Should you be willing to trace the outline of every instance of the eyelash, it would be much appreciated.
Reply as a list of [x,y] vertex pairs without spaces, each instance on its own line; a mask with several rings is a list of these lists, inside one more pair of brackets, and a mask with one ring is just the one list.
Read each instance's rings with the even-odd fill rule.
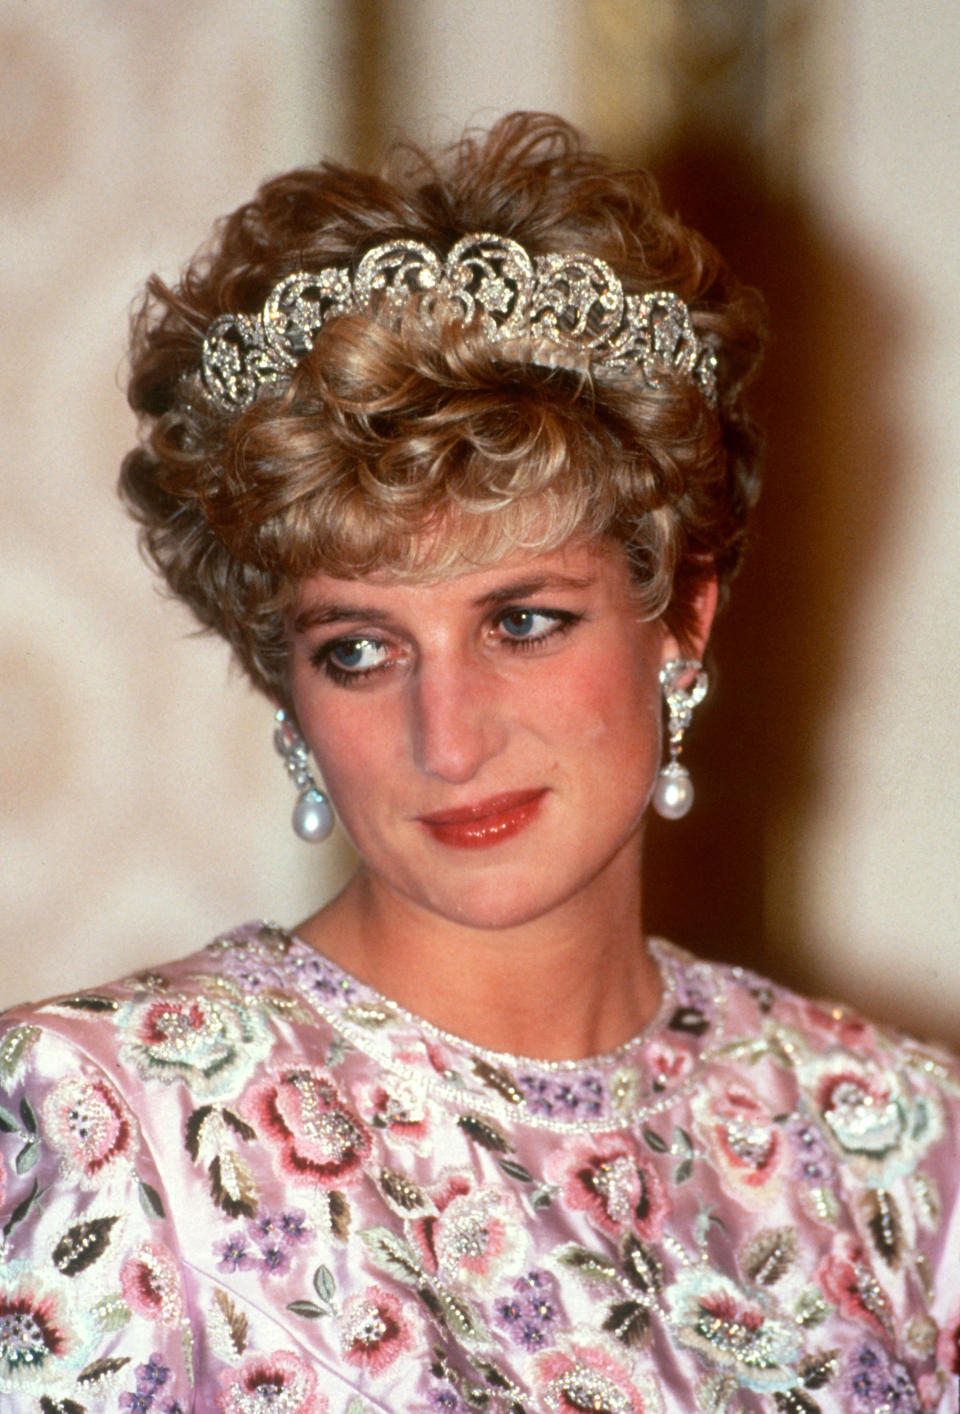
[[[550,625],[544,632],[521,638],[504,633],[499,641],[513,652],[536,652],[548,642],[571,631],[582,620],[582,615],[568,611],[527,606],[513,606],[503,610],[496,615],[493,626],[500,627],[512,616],[528,615],[533,618],[540,617],[550,621]],[[366,668],[350,670],[339,666],[332,657],[337,650],[351,645],[368,644],[377,647],[384,647],[383,641],[363,634],[332,639],[310,654],[312,665],[339,686],[354,687],[384,671],[389,665],[389,660]]]

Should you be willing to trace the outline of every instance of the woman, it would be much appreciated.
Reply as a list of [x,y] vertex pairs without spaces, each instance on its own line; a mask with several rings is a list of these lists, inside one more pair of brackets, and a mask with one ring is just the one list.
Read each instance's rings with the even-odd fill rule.
[[[0,1390],[16,1410],[395,1411],[946,1410],[958,1328],[958,1074],[949,1061],[833,1007],[818,1007],[749,974],[700,962],[643,934],[639,867],[646,806],[679,815],[693,795],[679,749],[706,680],[700,666],[715,607],[736,568],[756,480],[757,441],[741,402],[759,356],[761,313],[704,240],[664,214],[648,178],[593,157],[557,119],[517,114],[438,158],[403,152],[384,181],[330,166],[279,177],[224,223],[174,291],[154,280],[135,328],[131,398],[144,430],[121,481],[156,565],[205,626],[220,632],[278,711],[277,743],[298,789],[294,826],[309,839],[329,830],[330,803],[313,778],[308,749],[362,862],[342,894],[292,931],[249,923],[178,964],[8,1016],[0,1056],[5,1203],[0,1291]],[[661,697],[667,701],[668,761],[660,768]]]

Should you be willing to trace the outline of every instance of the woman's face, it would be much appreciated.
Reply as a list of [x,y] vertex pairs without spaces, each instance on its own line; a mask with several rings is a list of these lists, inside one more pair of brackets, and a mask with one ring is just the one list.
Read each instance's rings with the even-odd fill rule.
[[531,558],[523,555],[437,583],[410,584],[372,578],[348,581],[318,574],[304,582],[292,621],[292,694],[297,717],[333,801],[376,886],[383,886],[432,914],[476,928],[503,928],[541,917],[582,891],[612,887],[617,871],[639,868],[640,825],[660,759],[660,665],[679,650],[661,623],[640,621],[625,557],[612,547],[578,544]]

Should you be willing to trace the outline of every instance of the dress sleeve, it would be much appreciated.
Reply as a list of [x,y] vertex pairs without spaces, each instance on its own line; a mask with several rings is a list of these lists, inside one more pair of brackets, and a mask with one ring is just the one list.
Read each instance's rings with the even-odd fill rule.
[[85,1036],[74,1037],[71,1026],[30,1012],[0,1019],[0,1403],[6,1414],[83,1414],[116,1409],[164,1414],[187,1414],[193,1403],[188,1298],[170,1209],[132,1105],[110,1077],[108,1056],[99,1064]]

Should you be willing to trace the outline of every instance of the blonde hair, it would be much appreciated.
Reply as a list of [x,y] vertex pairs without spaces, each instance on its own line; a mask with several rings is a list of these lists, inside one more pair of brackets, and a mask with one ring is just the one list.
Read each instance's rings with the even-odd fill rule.
[[[129,397],[141,420],[141,443],[123,462],[120,490],[141,527],[145,549],[174,593],[189,603],[202,625],[225,636],[256,685],[286,700],[286,616],[300,579],[315,571],[351,578],[375,573],[422,579],[490,563],[519,548],[535,554],[579,538],[620,542],[630,559],[643,610],[683,635],[697,585],[711,572],[726,586],[741,558],[746,519],[758,486],[758,438],[743,406],[743,391],[759,366],[764,319],[758,297],[737,283],[710,244],[664,212],[649,173],[620,168],[586,149],[575,131],[556,117],[520,113],[505,118],[487,133],[470,132],[435,158],[407,145],[395,151],[382,178],[327,163],[272,179],[252,201],[224,220],[173,290],[154,277],[134,318]],[[204,397],[196,376],[204,333],[218,313],[259,311],[272,285],[293,270],[356,262],[372,245],[397,238],[422,240],[442,254],[471,230],[511,236],[533,254],[582,251],[609,261],[629,293],[670,289],[687,301],[696,329],[719,341],[718,402],[711,408],[699,387],[682,378],[663,378],[655,389],[628,377],[543,367],[492,345],[474,323],[421,321],[413,298],[399,327],[365,313],[332,318],[286,383],[267,388],[241,414],[225,414]]]

